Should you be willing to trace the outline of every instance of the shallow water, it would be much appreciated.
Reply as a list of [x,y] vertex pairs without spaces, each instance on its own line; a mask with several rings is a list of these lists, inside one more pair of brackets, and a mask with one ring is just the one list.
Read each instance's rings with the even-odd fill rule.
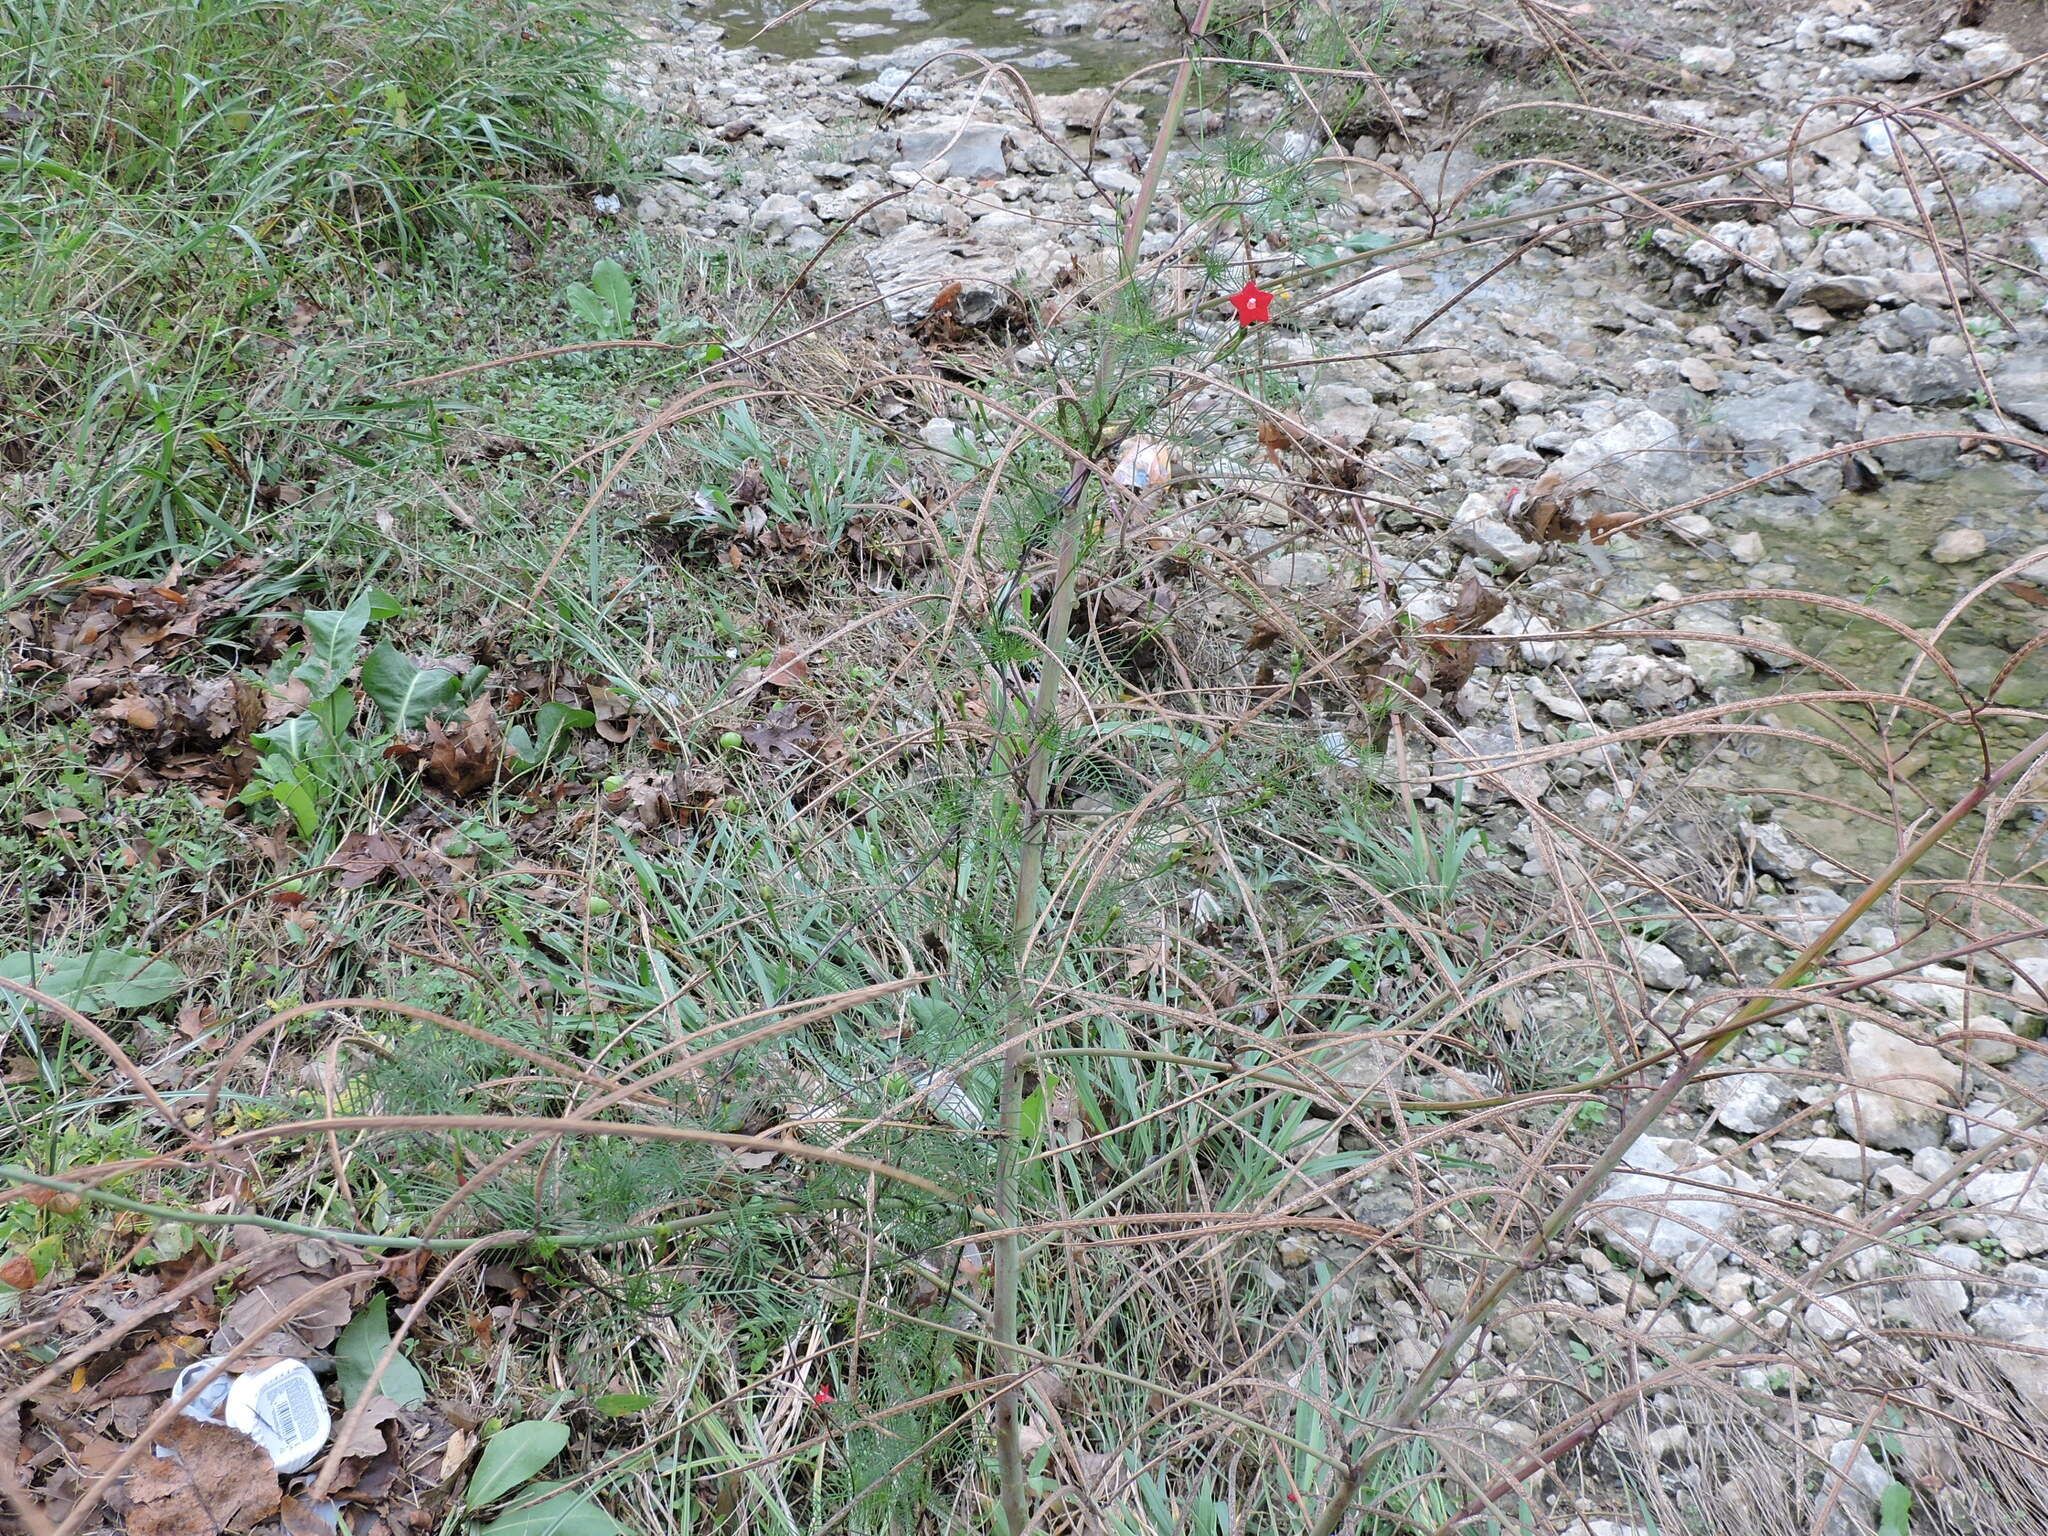
[[1144,61],[1144,50],[1128,42],[1098,41],[1091,36],[1092,25],[1073,35],[1046,36],[1034,29],[1033,19],[1060,12],[1065,7],[991,4],[984,0],[825,0],[799,16],[763,33],[759,29],[793,6],[796,0],[720,0],[711,15],[726,27],[726,46],[752,45],[776,57],[846,56],[873,73],[892,64],[914,64],[936,47],[950,43],[1020,68],[1035,90],[1059,92],[1116,81]]
[[[1981,702],[2017,652],[2048,630],[2048,584],[2035,577],[1997,587],[1960,611],[1954,606],[2014,558],[2048,546],[2048,510],[2041,477],[2015,464],[1983,464],[1928,483],[1899,479],[1819,509],[1803,498],[1754,498],[1716,519],[1730,533],[1749,527],[1764,535],[1769,559],[1789,557],[1797,575],[1770,583],[1850,599],[1928,636],[1947,621],[1938,646],[1955,680],[1924,659],[1912,681],[1912,696],[1954,713]],[[1845,710],[1836,718],[1796,707],[1781,712],[1780,723],[1870,745],[1880,738],[1900,762],[1897,807],[1908,820],[1953,803],[1983,772],[2029,741],[2039,726],[2022,717],[1981,715],[1976,723],[1930,727],[1927,716]],[[1741,748],[1742,765],[1721,778],[1729,785],[1822,797],[1780,803],[1780,815],[1795,831],[1851,867],[1878,868],[1896,850],[1896,829],[1823,803],[1832,798],[1870,810],[1887,811],[1885,792],[1836,754],[1789,743],[1751,741]],[[1767,599],[1749,610],[1784,627],[1789,642],[1870,690],[1893,690],[1905,684],[1921,648],[1882,623],[1809,602]],[[2048,709],[2048,652],[2038,652],[1999,682],[1994,705],[2013,712]],[[2012,869],[2048,855],[2048,824],[2037,805],[2003,828],[1996,862]],[[1926,553],[1940,532],[1959,523],[1983,531],[1992,547],[1983,558],[1957,565],[1937,564]],[[1757,572],[1668,555],[1657,562],[1688,578],[1683,585],[1751,586]],[[1760,672],[1754,694],[1817,686],[1800,673],[1782,679]]]

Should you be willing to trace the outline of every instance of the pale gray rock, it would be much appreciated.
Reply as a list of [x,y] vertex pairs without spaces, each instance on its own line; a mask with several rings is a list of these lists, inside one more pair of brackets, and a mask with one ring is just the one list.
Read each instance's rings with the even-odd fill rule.
[[1972,1209],[1970,1213],[1980,1219],[2010,1256],[2025,1258],[2048,1251],[2048,1170],[2037,1168],[1991,1170],[1969,1178],[1960,1191]]
[[1986,553],[1988,546],[1986,536],[1977,529],[1965,527],[1952,527],[1943,531],[1936,539],[1929,551],[1929,558],[1939,564],[1962,564],[1979,559]]
[[1940,1052],[1863,1019],[1855,1019],[1848,1028],[1843,1072],[1853,1085],[1838,1107],[1838,1119],[1851,1136],[1867,1145],[1906,1151],[1940,1144],[1947,1132],[1947,1107],[1960,1087],[1961,1067]]
[[1900,1166],[1901,1160],[1894,1154],[1866,1146],[1857,1142],[1833,1137],[1810,1137],[1779,1140],[1774,1143],[1774,1150],[1787,1157],[1811,1166],[1830,1177],[1850,1182],[1861,1182],[1880,1170]]
[[1682,991],[1690,985],[1692,977],[1684,962],[1677,953],[1661,943],[1630,938],[1626,945],[1629,959],[1636,972],[1649,987],[1663,991]]
[[1970,1324],[1984,1342],[1989,1360],[2036,1415],[2048,1416],[2048,1303],[2037,1296],[2029,1299],[1999,1299],[1979,1305],[1970,1315]]
[[1762,1134],[1782,1124],[1794,1095],[1783,1078],[1767,1073],[1739,1073],[1715,1079],[1705,1085],[1702,1094],[1713,1109],[1715,1121],[1727,1129],[1746,1135]]
[[929,126],[904,130],[899,139],[900,159],[931,177],[961,177],[973,180],[1000,178],[1006,173],[1005,148],[1009,138],[1009,128],[999,124],[951,118]]
[[1541,556],[1541,546],[1525,538],[1497,515],[1492,499],[1476,492],[1465,499],[1454,516],[1450,530],[1450,540],[1455,547],[1512,571],[1523,571],[1534,565]]
[[821,221],[817,214],[793,195],[778,192],[762,200],[749,217],[749,227],[756,232],[768,235],[771,240],[786,240],[798,230],[819,228]]
[[1632,1255],[1649,1275],[1675,1274],[1695,1289],[1709,1289],[1730,1247],[1726,1239],[1741,1214],[1741,1203],[1716,1191],[1738,1192],[1737,1175],[1721,1163],[1704,1163],[1689,1143],[1644,1137],[1624,1153],[1625,1171],[1618,1171],[1602,1183],[1586,1225]]
[[1555,466],[1565,488],[1596,492],[1627,501],[1652,502],[1683,483],[1692,471],[1683,451],[1683,435],[1675,422],[1654,411],[1642,409],[1573,443]]

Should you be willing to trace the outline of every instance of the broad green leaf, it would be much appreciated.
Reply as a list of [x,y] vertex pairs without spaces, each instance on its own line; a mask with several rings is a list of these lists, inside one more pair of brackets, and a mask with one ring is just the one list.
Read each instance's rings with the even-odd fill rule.
[[1879,1536],[1909,1536],[1911,1511],[1914,1500],[1912,1489],[1902,1481],[1894,1480],[1881,1493],[1879,1504]]
[[170,1262],[182,1257],[197,1245],[197,1230],[189,1224],[160,1220],[148,1233],[148,1246],[137,1256],[140,1263],[149,1264]]
[[419,667],[386,642],[380,642],[363,659],[361,678],[363,689],[380,711],[386,728],[394,733],[414,727],[432,713],[451,709],[459,699],[462,680],[456,673],[444,669]]
[[[625,1528],[604,1511],[590,1492],[567,1491],[555,1493],[535,1503],[517,1507],[496,1518],[482,1528],[481,1536],[621,1536]],[[540,1484],[533,1492],[537,1494],[550,1489],[566,1488],[566,1483]]]
[[301,838],[311,838],[318,829],[320,814],[320,799],[307,779],[307,771],[303,769],[287,777],[282,777],[268,787],[268,794],[292,816],[295,829]]
[[288,718],[270,731],[253,734],[250,741],[262,752],[279,754],[286,761],[292,763],[308,761],[315,755],[314,748],[323,742],[325,733],[321,723],[308,714]]
[[526,1421],[505,1427],[487,1441],[464,1495],[465,1508],[472,1510],[487,1506],[536,1476],[556,1458],[567,1444],[570,1431],[564,1423],[543,1421]]
[[632,329],[634,302],[632,282],[621,265],[615,260],[606,258],[597,262],[593,269],[593,286],[609,307],[611,315],[611,326],[615,334],[624,335]]
[[[360,1398],[378,1361],[391,1342],[386,1299],[382,1293],[373,1296],[345,1327],[335,1344],[336,1375],[346,1405],[352,1407]],[[374,1390],[403,1408],[425,1401],[429,1393],[422,1375],[401,1349],[385,1369]]]
[[366,588],[345,610],[307,610],[302,616],[308,635],[307,654],[291,675],[305,684],[316,699],[323,697],[340,687],[356,658],[365,629],[376,615],[378,593]]
[[1042,1085],[1020,1104],[1019,1137],[1025,1143],[1036,1142],[1043,1125],[1048,1100],[1047,1085]]
[[551,701],[540,706],[536,719],[537,738],[536,743],[537,761],[549,761],[560,748],[563,735],[571,729],[588,729],[596,725],[595,713],[586,709],[574,708]]
[[629,1393],[615,1393],[602,1395],[592,1400],[591,1407],[605,1417],[617,1418],[632,1415],[654,1405],[659,1399],[651,1394]]
[[581,321],[600,334],[608,334],[612,322],[610,308],[607,302],[589,286],[578,283],[569,285],[564,294],[565,301]]
[[154,958],[146,951],[126,949],[97,949],[84,954],[18,951],[0,957],[0,976],[29,985],[83,1013],[147,1007],[181,994],[187,984],[185,974],[172,963]]

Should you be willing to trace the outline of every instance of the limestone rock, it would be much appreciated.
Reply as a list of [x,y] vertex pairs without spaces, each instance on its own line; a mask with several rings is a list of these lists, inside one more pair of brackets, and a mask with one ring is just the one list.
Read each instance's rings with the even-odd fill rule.
[[2048,1309],[2037,1298],[2032,1302],[2000,1299],[1977,1306],[1969,1322],[1982,1339],[1989,1341],[1986,1352],[1992,1364],[2037,1415],[2048,1416]]
[[1712,1192],[1737,1188],[1737,1176],[1722,1164],[1700,1163],[1695,1149],[1686,1143],[1645,1136],[1623,1154],[1627,1171],[1616,1171],[1599,1189],[1588,1225],[1594,1231],[1633,1254],[1648,1274],[1675,1274],[1697,1289],[1709,1288],[1718,1271],[1718,1262],[1731,1251],[1723,1236],[1732,1229],[1741,1212],[1740,1203]]
[[2048,1251],[2048,1170],[2029,1168],[1986,1171],[1967,1179],[1960,1191],[1990,1232],[2011,1256],[2025,1258]]
[[1511,571],[1520,572],[1534,565],[1541,555],[1541,547],[1523,536],[1496,514],[1491,498],[1475,493],[1465,499],[1454,516],[1450,531],[1450,539],[1454,546],[1482,559],[1491,561]]
[[1565,488],[1599,492],[1623,501],[1653,502],[1689,478],[1690,468],[1683,451],[1683,435],[1674,421],[1646,408],[1572,444],[1555,467]]
[[1008,171],[1004,154],[1010,131],[1000,124],[949,119],[924,127],[904,130],[899,139],[901,160],[931,178],[962,177],[973,180],[1000,178]]
[[1977,529],[1964,527],[1951,527],[1939,534],[1929,552],[1929,558],[1937,563],[1946,565],[1966,563],[1981,558],[1988,548],[1985,535]]
[[749,217],[749,225],[755,232],[767,234],[771,240],[787,240],[800,229],[816,229],[822,224],[818,215],[793,195],[778,193],[765,198]]
[[1661,991],[1683,991],[1691,982],[1691,975],[1680,956],[1663,944],[1631,938],[1627,943],[1629,957],[1636,971],[1648,986]]
[[1715,1079],[1705,1085],[1703,1095],[1714,1110],[1715,1120],[1725,1128],[1746,1135],[1762,1134],[1783,1123],[1792,1094],[1784,1079],[1770,1073],[1741,1073]]
[[1960,1086],[1961,1068],[1938,1051],[1859,1018],[1848,1029],[1843,1071],[1854,1087],[1845,1094],[1837,1115],[1845,1130],[1866,1145],[1909,1151],[1938,1145],[1946,1135],[1947,1107]]

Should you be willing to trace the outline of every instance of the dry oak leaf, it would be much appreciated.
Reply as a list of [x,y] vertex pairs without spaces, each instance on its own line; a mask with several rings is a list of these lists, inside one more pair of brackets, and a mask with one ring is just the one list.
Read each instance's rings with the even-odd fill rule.
[[443,881],[443,872],[416,847],[383,831],[349,833],[337,847],[331,861],[339,867],[338,884],[343,889],[356,889],[388,878],[410,878],[422,884],[437,883]]
[[422,776],[438,789],[457,798],[467,798],[495,781],[500,767],[502,737],[496,726],[494,712],[487,698],[480,697],[471,703],[457,732],[451,737],[440,722],[429,719],[423,726],[428,742]]
[[223,1318],[223,1335],[235,1342],[255,1337],[254,1355],[259,1358],[309,1359],[329,1349],[354,1310],[346,1288],[334,1291],[291,1315],[280,1325],[274,1321],[307,1292],[324,1283],[327,1277],[292,1273],[266,1282],[236,1299]]
[[785,765],[803,759],[807,749],[819,742],[818,732],[809,718],[794,705],[785,704],[777,707],[763,720],[742,728],[739,734],[749,747],[774,762]]
[[215,1536],[248,1531],[277,1514],[282,1499],[278,1475],[268,1453],[256,1441],[231,1428],[179,1416],[159,1434],[157,1449],[169,1453],[142,1458],[129,1475],[126,1492],[132,1501],[125,1520],[128,1536]]
[[100,1401],[169,1391],[182,1368],[203,1356],[205,1343],[199,1336],[186,1334],[157,1339],[149,1343],[95,1385],[95,1390]]
[[803,654],[795,648],[785,647],[777,650],[769,665],[745,668],[736,681],[736,687],[746,692],[762,688],[783,688],[805,681],[810,677],[810,668]]

